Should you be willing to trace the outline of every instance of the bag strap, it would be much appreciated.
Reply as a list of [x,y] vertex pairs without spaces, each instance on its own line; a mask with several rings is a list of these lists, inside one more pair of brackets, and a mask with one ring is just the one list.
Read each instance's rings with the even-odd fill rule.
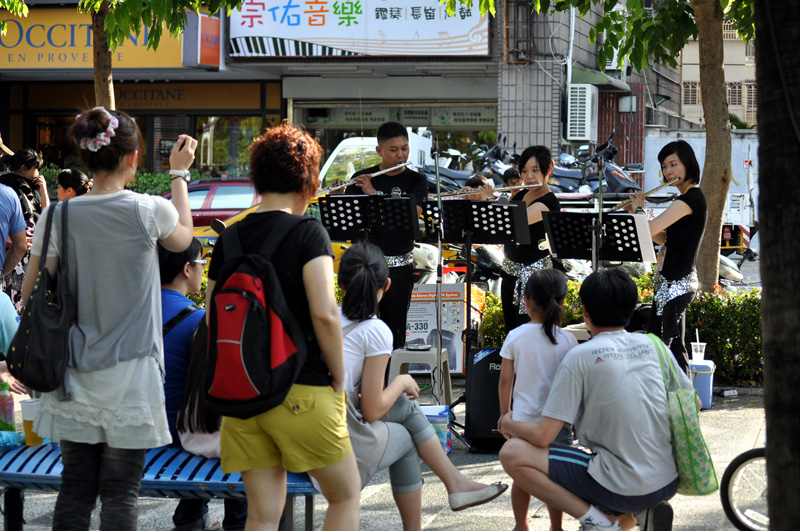
[[311,220],[314,218],[307,218],[303,216],[289,216],[289,217],[278,223],[260,250],[260,254],[269,260],[270,260],[277,248],[291,231],[302,222],[307,220]]
[[61,234],[62,256],[59,264],[62,274],[62,278],[65,279],[63,290],[64,289],[64,294],[69,295],[70,291],[69,287],[68,266],[68,252],[67,229],[67,214],[68,200],[65,200],[61,209]]
[[669,357],[666,352],[666,347],[661,339],[652,333],[648,333],[647,336],[653,343],[659,357],[660,366],[666,391],[669,392],[666,373],[664,363],[668,366],[672,373],[674,380],[679,381],[673,365],[671,362]]
[[53,218],[55,211],[55,205],[49,210],[49,214],[45,226],[45,230],[42,249],[42,256],[40,257],[39,268],[40,275],[44,270],[48,251]]
[[171,318],[167,323],[163,325],[162,330],[162,337],[166,336],[167,334],[191,314],[200,309],[197,305],[193,303],[179,311],[176,315]]

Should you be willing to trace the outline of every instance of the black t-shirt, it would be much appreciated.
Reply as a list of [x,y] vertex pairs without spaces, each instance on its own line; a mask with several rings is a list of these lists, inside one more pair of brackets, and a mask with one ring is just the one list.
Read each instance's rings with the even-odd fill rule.
[[666,280],[677,280],[686,276],[696,269],[696,262],[700,244],[704,233],[707,216],[707,210],[705,198],[701,190],[697,186],[693,186],[675,200],[685,202],[691,209],[692,213],[681,218],[666,229],[666,253],[661,271]]
[[[23,216],[26,221],[33,219],[34,221],[38,220],[39,215],[42,211],[41,200],[41,196],[33,181],[19,175],[12,173],[7,173],[0,176],[0,183],[10,187],[20,196]],[[27,198],[29,204],[22,200],[22,195]]]
[[[422,174],[406,168],[402,173],[392,176],[385,174],[373,178],[371,182],[375,189],[389,195],[393,188],[399,188],[402,193],[411,197],[416,201],[416,205],[424,209],[424,203],[428,191],[427,180]],[[377,240],[372,242],[378,246],[386,256],[401,255],[412,251],[414,246],[413,240]],[[345,195],[357,195],[365,193],[357,185],[350,185],[345,190]],[[354,177],[365,174],[371,174],[381,170],[379,165],[355,173]]]
[[[307,352],[307,359],[296,381],[298,384],[322,386],[331,385],[330,375],[315,337],[302,273],[303,266],[311,260],[320,256],[333,256],[330,240],[326,231],[320,223],[315,221],[307,221],[299,224],[289,233],[273,254],[272,261],[289,310],[294,316],[306,340]],[[255,252],[263,246],[265,241],[272,234],[275,223],[283,217],[291,215],[283,212],[253,212],[227,230],[237,229],[243,250],[245,254]],[[225,260],[225,250],[222,245],[223,240],[219,238],[213,251],[208,273],[209,280],[216,280]]]
[[[505,245],[505,254],[508,259],[521,264],[531,264],[549,255],[548,251],[539,249],[538,244],[545,239],[545,230],[543,222],[538,222],[529,225],[530,237],[531,244]],[[534,200],[531,204],[542,203],[552,212],[560,212],[560,203],[554,193],[550,192]],[[511,199],[514,201],[521,201],[528,190],[521,190]]]

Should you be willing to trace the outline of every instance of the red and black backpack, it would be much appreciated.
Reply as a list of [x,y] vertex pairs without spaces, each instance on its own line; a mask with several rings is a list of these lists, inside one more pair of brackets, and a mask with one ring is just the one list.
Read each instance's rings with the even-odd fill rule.
[[293,216],[279,222],[258,253],[244,254],[236,225],[225,229],[220,237],[226,260],[219,273],[211,299],[208,350],[208,370],[206,380],[206,404],[221,415],[245,419],[274,408],[283,402],[296,379],[306,359],[306,345],[300,327],[288,309],[283,292],[271,260],[272,255],[289,232],[301,222],[312,218]]

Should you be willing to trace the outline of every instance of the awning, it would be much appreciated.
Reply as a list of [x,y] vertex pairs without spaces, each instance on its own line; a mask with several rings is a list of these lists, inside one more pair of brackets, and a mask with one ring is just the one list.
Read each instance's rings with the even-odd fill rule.
[[572,72],[572,78],[571,83],[576,84],[589,84],[597,86],[600,90],[613,91],[619,91],[627,93],[631,93],[632,91],[629,85],[625,82],[610,76],[605,73],[598,70],[589,69],[578,65],[573,65]]

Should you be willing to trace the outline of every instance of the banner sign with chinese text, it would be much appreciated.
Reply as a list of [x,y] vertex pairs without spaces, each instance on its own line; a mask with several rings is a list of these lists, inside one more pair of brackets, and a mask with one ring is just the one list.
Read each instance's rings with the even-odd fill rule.
[[245,0],[240,10],[231,13],[230,20],[231,57],[287,57],[375,55],[380,56],[400,55],[405,56],[485,56],[489,54],[488,16],[481,17],[477,5],[468,8],[461,3],[452,17],[448,15],[445,7],[436,0]]

